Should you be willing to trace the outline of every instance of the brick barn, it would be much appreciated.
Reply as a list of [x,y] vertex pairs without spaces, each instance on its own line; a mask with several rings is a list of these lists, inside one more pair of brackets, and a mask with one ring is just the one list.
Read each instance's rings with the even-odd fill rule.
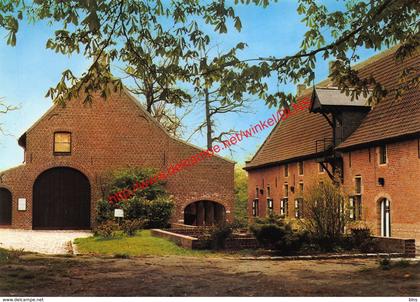
[[[89,229],[95,225],[95,203],[100,199],[108,197],[102,195],[101,186],[105,174],[116,169],[132,167],[152,167],[161,171],[203,150],[171,136],[150,115],[128,91],[124,90],[120,93],[113,94],[105,101],[97,94],[92,104],[88,106],[82,104],[82,98],[71,100],[65,108],[54,105],[30,128],[19,138],[18,143],[25,151],[23,164],[0,173],[0,227],[32,229]],[[166,188],[172,196],[176,206],[171,222],[185,223],[196,225],[211,224],[224,219],[232,219],[234,197],[233,184],[234,163],[219,156],[215,155],[181,171],[167,179]]]
[[250,216],[266,216],[270,211],[298,219],[303,218],[305,204],[302,195],[305,189],[312,183],[327,177],[331,178],[334,171],[340,173],[345,190],[349,196],[348,204],[350,211],[349,218],[358,221],[364,221],[377,236],[420,239],[420,91],[417,87],[403,93],[402,98],[397,99],[395,92],[402,69],[407,66],[416,67],[420,66],[420,57],[419,53],[406,60],[403,65],[395,61],[395,47],[355,66],[360,75],[365,78],[372,76],[382,84],[390,93],[377,105],[371,108],[363,98],[353,101],[334,87],[328,79],[320,83],[313,89],[304,90],[297,99],[311,101],[311,109],[298,112],[277,125],[251,160],[247,162],[245,169],[249,173],[248,190],[249,201],[248,210]]

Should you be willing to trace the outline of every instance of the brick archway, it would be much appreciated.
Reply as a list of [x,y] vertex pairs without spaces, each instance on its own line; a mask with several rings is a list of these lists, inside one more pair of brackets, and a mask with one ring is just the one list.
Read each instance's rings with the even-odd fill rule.
[[185,207],[184,212],[184,224],[190,225],[201,226],[207,226],[216,225],[222,223],[226,220],[226,211],[225,206],[217,202],[208,200],[202,200],[191,203]]

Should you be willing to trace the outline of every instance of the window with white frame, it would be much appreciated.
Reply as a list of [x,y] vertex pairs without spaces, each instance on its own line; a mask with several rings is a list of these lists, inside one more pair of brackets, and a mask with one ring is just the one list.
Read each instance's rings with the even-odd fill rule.
[[288,197],[285,197],[281,199],[280,204],[280,215],[283,215],[287,217],[288,215]]
[[273,199],[271,198],[267,198],[267,203],[268,213],[271,214],[273,213]]
[[301,198],[296,198],[295,201],[295,217],[299,219],[303,217],[303,199]]
[[350,219],[355,221],[363,219],[362,218],[362,206],[361,201],[362,203],[361,196],[362,195],[356,195],[354,196],[350,196],[349,199],[349,217]]
[[355,180],[355,187],[354,189],[355,195],[349,197],[349,218],[352,220],[361,220],[362,218],[362,180],[361,176],[356,176],[354,180]]

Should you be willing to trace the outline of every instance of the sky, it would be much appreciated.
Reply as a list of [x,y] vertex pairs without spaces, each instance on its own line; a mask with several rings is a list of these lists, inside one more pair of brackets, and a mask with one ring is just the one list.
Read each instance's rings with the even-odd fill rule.
[[[44,97],[48,89],[56,85],[65,69],[70,69],[76,74],[81,74],[88,69],[91,62],[81,55],[63,56],[45,48],[46,40],[53,34],[54,29],[45,24],[22,24],[17,35],[17,46],[11,47],[6,45],[6,33],[0,30],[0,100],[10,105],[17,105],[19,109],[0,116],[0,124],[6,135],[0,135],[0,171],[21,164],[23,160],[23,150],[17,143],[17,139],[36,121],[47,111],[52,104],[51,99]],[[213,40],[222,49],[228,49],[240,42],[245,42],[249,46],[239,55],[243,58],[252,58],[273,55],[279,57],[296,53],[299,47],[306,29],[296,11],[296,0],[280,0],[265,9],[251,5],[240,5],[236,7],[236,12],[241,18],[243,28],[239,33],[233,30],[224,35],[212,35]],[[262,100],[252,98],[249,113],[233,114],[225,116],[217,121],[218,130],[225,131],[231,129],[238,131],[246,129],[262,120],[269,118],[276,110],[267,106]],[[254,154],[270,132],[271,128],[265,130],[255,137],[246,139],[236,145],[230,150],[221,151],[220,155],[231,158],[241,165]],[[184,138],[189,136],[204,116],[204,111],[200,108],[196,108],[192,114],[184,120],[186,127]],[[326,78],[328,74],[328,61],[318,61],[316,68],[316,83]],[[270,82],[272,89],[277,89],[288,92],[296,92],[295,84],[289,84],[278,87],[276,82]],[[200,135],[195,135],[189,142],[201,147],[205,148],[205,138]],[[374,52],[361,49],[359,53],[361,61],[375,54]],[[342,5],[342,1],[332,0],[322,1],[332,8]]]

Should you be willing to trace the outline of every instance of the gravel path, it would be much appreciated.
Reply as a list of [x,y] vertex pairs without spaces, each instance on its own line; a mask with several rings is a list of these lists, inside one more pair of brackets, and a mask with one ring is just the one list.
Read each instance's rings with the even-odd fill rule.
[[26,251],[36,252],[46,254],[66,254],[71,253],[71,246],[70,244],[75,238],[88,237],[93,234],[89,231],[42,231],[24,230],[4,229],[0,229],[0,248],[11,249],[23,249]]

